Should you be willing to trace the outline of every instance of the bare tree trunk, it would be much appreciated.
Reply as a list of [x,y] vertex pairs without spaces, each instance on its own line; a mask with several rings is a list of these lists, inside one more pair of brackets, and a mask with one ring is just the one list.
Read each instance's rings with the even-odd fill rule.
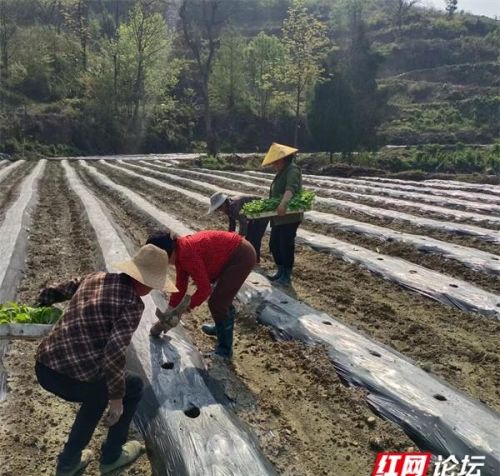
[[294,143],[294,147],[298,148],[299,137],[300,119],[300,102],[301,90],[298,86],[297,91],[296,101],[295,114]]
[[213,120],[209,94],[209,81],[212,65],[217,43],[217,29],[221,27],[216,17],[219,5],[217,0],[201,0],[202,6],[202,23],[199,27],[203,32],[200,38],[193,31],[196,27],[195,22],[190,22],[188,10],[189,8],[189,0],[183,0],[179,13],[181,19],[184,39],[194,58],[200,79],[200,90],[203,101],[205,129],[207,146],[207,152],[211,155],[217,155],[218,151],[218,142]]

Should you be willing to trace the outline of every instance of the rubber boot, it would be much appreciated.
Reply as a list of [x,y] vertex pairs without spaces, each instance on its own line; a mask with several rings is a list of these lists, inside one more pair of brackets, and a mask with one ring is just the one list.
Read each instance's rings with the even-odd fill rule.
[[277,272],[273,275],[269,275],[267,276],[270,281],[275,281],[279,280],[279,279],[283,273],[284,269],[284,267],[280,265],[278,265],[277,268]]
[[[215,324],[203,324],[201,327],[202,332],[203,332],[207,335],[211,336],[215,336],[217,335],[216,328]],[[228,315],[234,319],[236,315],[236,310],[235,306],[231,304],[228,311]]]
[[93,452],[87,449],[83,449],[81,456],[80,461],[75,467],[71,468],[56,468],[56,476],[71,476],[75,475],[79,473],[89,464],[93,457]]
[[283,271],[281,275],[276,282],[278,284],[284,286],[290,286],[291,282],[292,268],[283,268]]
[[230,359],[232,355],[233,335],[235,317],[229,313],[228,317],[225,321],[219,322],[215,324],[217,339],[217,345],[215,349],[215,354],[226,359]]
[[145,449],[143,444],[135,440],[131,440],[126,443],[122,446],[122,450],[121,454],[118,459],[114,462],[110,464],[100,464],[100,470],[101,474],[107,474],[119,468],[129,464],[137,459]]

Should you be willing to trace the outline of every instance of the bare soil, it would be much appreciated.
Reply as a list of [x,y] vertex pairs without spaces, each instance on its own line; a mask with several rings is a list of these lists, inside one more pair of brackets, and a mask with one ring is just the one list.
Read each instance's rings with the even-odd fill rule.
[[[359,198],[353,199],[348,197],[347,199],[351,201],[355,201],[362,204],[383,209],[394,210],[428,218],[439,220],[443,220],[454,221],[458,223],[462,223],[471,225],[475,225],[496,230],[500,230],[500,224],[491,223],[486,220],[489,214],[485,213],[479,215],[485,215],[485,220],[475,221],[468,218],[458,218],[450,217],[446,218],[443,214],[437,213],[433,211],[424,210],[414,207],[399,205],[399,206],[375,202],[368,197],[366,198]],[[342,200],[347,198],[345,195],[339,194],[329,191],[328,196]],[[330,207],[324,207],[328,209]]]
[[[332,256],[316,252],[298,245],[296,256],[296,268],[293,292],[297,298],[321,310],[358,329],[377,341],[384,343],[413,359],[425,370],[443,379],[473,397],[486,403],[495,410],[500,410],[500,359],[497,338],[500,327],[500,322],[472,313],[466,313],[405,290],[366,271]],[[161,208],[169,211],[195,229],[207,228],[218,229],[224,228],[226,224],[215,216],[204,216],[200,211],[200,205],[179,193],[164,190],[114,171],[105,168],[107,174],[120,183],[130,187]],[[265,252],[262,267],[272,268],[269,258]],[[264,251],[268,243],[263,243]]]
[[500,276],[489,273],[485,271],[476,271],[469,267],[455,260],[447,259],[440,255],[427,253],[418,250],[412,245],[394,241],[387,241],[360,235],[353,232],[342,231],[333,226],[329,225],[314,224],[309,222],[304,222],[304,228],[316,233],[323,234],[347,242],[353,243],[371,250],[378,253],[401,258],[425,267],[465,281],[480,287],[491,292],[500,294]]
[[[492,253],[496,254],[500,254],[500,245],[486,242],[483,240],[469,236],[461,236],[413,225],[384,218],[375,218],[360,212],[353,212],[343,211],[333,206],[317,205],[314,207],[319,211],[324,211],[355,220],[393,229],[394,230],[409,233],[418,234],[464,246],[468,246]],[[227,185],[223,177],[214,176],[210,178],[203,176],[199,176],[200,181],[231,189],[237,189],[234,184]],[[166,180],[161,174],[161,170],[168,173],[168,168],[154,165],[149,171],[144,170],[144,175],[154,177],[158,179]],[[262,191],[258,190],[256,191],[250,187],[240,184],[238,187],[238,192],[249,193],[260,195]],[[207,194],[207,189],[202,184],[196,185],[192,184],[188,188],[203,194]],[[185,178],[196,179],[196,177],[176,169],[175,173]],[[407,212],[417,216],[424,216],[429,218],[428,213],[419,214],[418,210],[412,209]],[[135,172],[139,172],[137,168],[125,167]],[[486,225],[486,228],[495,229],[491,225]],[[378,208],[385,208],[376,204],[374,205]],[[373,202],[369,203],[365,204],[374,206]],[[189,169],[193,172],[197,169]],[[394,207],[390,208],[385,209],[394,209]]]
[[[357,475],[370,473],[376,452],[382,448],[407,449],[414,445],[396,426],[374,418],[364,401],[364,394],[360,390],[344,388],[322,348],[308,348],[297,342],[276,342],[267,328],[257,324],[254,317],[240,313],[235,334],[235,348],[234,365],[228,367],[217,365],[210,368],[211,376],[220,382],[235,411],[255,432],[264,451],[282,475],[296,476],[337,475]],[[96,184],[84,170],[79,170],[87,183],[93,187],[112,212],[113,217],[122,228],[127,230],[137,245],[144,243],[150,224],[147,217],[140,219],[140,215],[118,201],[118,195]],[[199,326],[209,318],[208,308],[204,305],[184,319],[184,325],[197,345],[204,351],[212,350],[213,340],[200,332]],[[111,179],[132,187],[138,193],[146,195],[148,187],[122,174],[103,167]],[[182,208],[191,209],[192,216],[200,212],[184,200],[178,203],[170,193],[164,194],[151,187],[155,196],[170,204],[169,210]],[[152,203],[162,205],[160,201],[147,194]],[[196,222],[181,214],[188,224]]]
[[[4,476],[46,476],[54,474],[57,455],[61,450],[75,416],[78,405],[68,403],[45,391],[38,385],[34,372],[35,354],[39,341],[17,340],[10,342],[4,364],[8,375],[8,391],[6,400],[0,403],[0,473]],[[28,249],[26,272],[20,286],[19,302],[35,303],[39,290],[47,283],[59,282],[89,273],[101,268],[94,233],[84,215],[83,208],[77,197],[68,188],[64,179],[64,172],[59,162],[49,161],[40,186],[39,203],[35,211]],[[91,476],[99,475],[98,465],[99,449],[107,431],[99,426],[89,447],[94,451],[96,459],[83,474]],[[148,456],[143,455],[133,466],[115,474],[149,476],[151,472]],[[131,437],[140,438],[135,432]]]

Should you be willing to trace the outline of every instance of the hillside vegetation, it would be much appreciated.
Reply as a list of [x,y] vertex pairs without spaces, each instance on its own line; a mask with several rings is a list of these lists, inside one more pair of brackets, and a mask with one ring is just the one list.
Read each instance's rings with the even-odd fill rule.
[[344,157],[353,151],[374,150],[384,145],[467,144],[492,144],[499,138],[500,110],[500,29],[498,20],[452,11],[448,13],[424,9],[405,0],[387,0],[364,2],[357,0],[177,0],[173,3],[162,0],[0,0],[0,151],[8,154],[47,155],[188,151],[257,151],[266,149],[272,140],[298,144],[302,150],[340,152]]

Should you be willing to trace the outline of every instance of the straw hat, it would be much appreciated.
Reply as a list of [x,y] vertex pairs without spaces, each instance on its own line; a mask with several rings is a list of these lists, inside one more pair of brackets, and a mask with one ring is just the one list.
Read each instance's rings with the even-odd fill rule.
[[272,143],[272,144],[267,153],[262,163],[262,166],[266,166],[295,153],[299,150],[298,149],[284,145],[276,143]]
[[151,244],[147,244],[139,249],[135,256],[130,260],[123,262],[113,264],[113,267],[123,272],[148,287],[162,291],[171,292],[178,292],[177,288],[167,275],[169,261],[168,254],[163,250]]
[[207,214],[210,214],[217,210],[227,199],[228,197],[227,195],[221,192],[215,192],[210,198],[210,205]]

